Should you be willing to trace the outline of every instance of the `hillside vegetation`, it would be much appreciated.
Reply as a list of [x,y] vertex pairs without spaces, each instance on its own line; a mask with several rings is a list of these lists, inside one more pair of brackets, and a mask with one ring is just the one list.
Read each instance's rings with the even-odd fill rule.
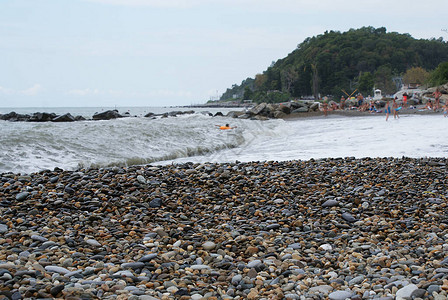
[[352,29],[346,32],[328,31],[321,35],[305,39],[300,45],[285,58],[280,59],[261,74],[257,74],[254,78],[248,78],[239,85],[234,85],[222,95],[221,100],[235,99],[249,99],[259,102],[280,102],[289,100],[293,98],[333,96],[339,98],[345,91],[349,94],[357,89],[365,95],[371,95],[374,87],[381,89],[385,94],[391,94],[397,91],[404,79],[411,83],[417,83],[422,84],[431,80],[433,84],[441,84],[435,82],[448,79],[432,73],[439,66],[438,74],[443,62],[448,62],[448,45],[442,38],[429,40],[423,39],[416,39],[407,34],[402,34],[394,32],[386,32],[386,28],[363,27],[359,29]]

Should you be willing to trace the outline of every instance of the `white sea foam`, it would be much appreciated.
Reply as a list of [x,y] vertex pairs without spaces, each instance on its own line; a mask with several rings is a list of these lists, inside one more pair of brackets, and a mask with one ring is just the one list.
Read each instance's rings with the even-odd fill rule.
[[194,161],[198,162],[213,161],[278,161],[299,159],[303,160],[330,157],[403,157],[446,157],[448,153],[448,135],[447,131],[448,119],[440,115],[427,116],[415,115],[402,115],[399,120],[389,119],[386,123],[384,115],[357,117],[347,117],[335,116],[312,118],[306,118],[293,121],[287,121],[277,120],[275,128],[268,128],[260,127],[258,132],[249,133],[245,144],[238,148],[221,151],[212,155],[185,159],[178,159],[173,162]]
[[[36,123],[0,121],[0,172],[28,173],[58,167],[65,169],[74,169],[86,167],[103,167],[115,165],[130,165],[150,163],[159,164],[190,162],[269,161],[351,156],[358,157],[446,157],[448,149],[448,135],[446,129],[448,122],[441,114],[428,116],[404,115],[398,120],[389,119],[387,123],[384,116],[346,117],[333,116],[301,119],[292,121],[275,120],[257,121],[212,117],[199,114],[158,119],[130,118],[106,121],[86,121],[70,123]],[[233,130],[221,131],[215,126],[230,123],[239,127]]]

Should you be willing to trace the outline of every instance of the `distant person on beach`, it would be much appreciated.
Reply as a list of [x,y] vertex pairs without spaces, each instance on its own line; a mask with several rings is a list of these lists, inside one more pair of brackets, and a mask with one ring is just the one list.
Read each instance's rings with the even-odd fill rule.
[[332,108],[332,110],[338,110],[338,108],[339,108],[337,103],[333,101],[331,104]]
[[322,103],[323,113],[324,111],[324,116],[327,116],[328,109],[328,105],[327,100],[323,100],[325,101]]
[[370,113],[375,113],[377,111],[375,105],[373,101],[370,101],[370,105],[369,109]]
[[231,128],[229,124],[224,125],[226,126],[215,125],[218,126],[220,130],[228,130],[232,129],[237,128],[236,126],[232,127]]
[[407,102],[408,96],[406,92],[404,92],[403,95],[403,107],[407,107]]
[[426,104],[425,109],[432,110],[433,106],[432,102],[429,98]]
[[398,103],[395,101],[399,98],[397,97],[396,96],[393,100],[392,108],[393,110],[394,115],[394,119],[398,119],[399,118],[398,114],[399,106],[398,108]]
[[447,117],[448,113],[448,102],[447,100],[444,106],[444,117]]
[[386,120],[387,121],[388,121],[389,115],[391,112],[390,103],[389,105],[389,101],[388,99],[385,106]]
[[343,95],[340,100],[340,109],[343,110],[345,109],[345,98]]
[[433,94],[435,98],[434,107],[433,106],[434,111],[438,109],[440,105],[440,99],[441,93],[437,87],[436,90]]
[[363,103],[363,101],[364,99],[362,94],[360,93],[359,93],[357,98],[358,102],[358,107],[361,107]]

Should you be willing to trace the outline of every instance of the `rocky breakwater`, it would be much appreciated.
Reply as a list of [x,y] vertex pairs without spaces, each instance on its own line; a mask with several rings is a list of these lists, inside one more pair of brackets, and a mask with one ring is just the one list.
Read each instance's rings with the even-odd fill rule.
[[428,98],[434,99],[434,94],[436,91],[436,89],[439,89],[440,93],[441,93],[440,100],[441,103],[447,103],[448,99],[448,83],[445,84],[437,87],[433,87],[426,90],[422,92],[424,103],[426,103]]
[[68,122],[81,121],[86,119],[81,116],[73,116],[69,113],[61,115],[58,115],[54,113],[38,112],[31,114],[19,114],[15,112],[11,112],[6,114],[0,114],[0,120],[4,120],[8,121],[17,122],[21,121],[24,122]]
[[299,113],[303,113],[314,112],[319,110],[319,102],[311,101],[294,101],[296,102],[278,103],[280,104],[270,103],[261,103],[250,109],[245,112],[230,112],[226,115],[230,117],[245,119],[264,120],[274,118],[284,118],[291,114]]
[[119,167],[70,171],[57,169],[28,175],[0,174],[0,295],[9,299],[63,298],[68,299],[392,299],[447,299],[448,283],[447,159],[361,159],[345,158],[303,161],[212,164],[191,164],[160,166]]
[[[0,120],[3,120],[15,122],[69,122],[91,120],[109,120],[127,117],[131,117],[131,115],[128,111],[121,115],[118,110],[108,110],[102,112],[96,113],[90,118],[92,119],[87,119],[82,116],[73,116],[69,113],[58,115],[54,113],[45,113],[38,112],[30,114],[19,114],[15,112],[11,112],[6,114],[0,114]],[[191,111],[173,111],[161,114],[156,114],[151,112],[146,114],[144,117],[151,118],[155,118],[160,117],[164,118],[169,117],[175,117],[180,115],[189,114],[193,114],[196,112],[189,110]]]
[[[58,115],[54,113],[40,112],[29,114],[19,114],[15,112],[11,112],[6,114],[0,114],[0,120],[3,120],[15,122],[65,122],[84,121],[87,119],[82,116],[73,116],[69,113]],[[95,113],[92,118],[94,120],[107,120],[125,117],[125,116],[129,116],[129,113],[122,115],[116,110],[109,110],[99,113]]]
[[[161,114],[156,114],[152,112],[147,113],[144,117],[148,118],[152,118],[154,119],[158,117],[166,118],[171,117],[176,117],[182,115],[186,115],[195,114],[195,111],[191,110],[187,111],[174,111],[168,112]],[[211,113],[205,112],[206,114],[210,114]]]

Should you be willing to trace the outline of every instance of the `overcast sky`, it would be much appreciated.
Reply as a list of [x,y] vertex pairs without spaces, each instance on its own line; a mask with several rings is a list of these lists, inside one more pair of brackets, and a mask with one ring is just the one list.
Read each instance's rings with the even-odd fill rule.
[[384,27],[390,32],[408,33],[417,38],[448,38],[448,34],[441,29],[448,29],[448,0],[429,0],[425,1],[403,0],[352,1],[346,0],[143,0],[0,0],[0,107],[147,106],[185,105],[202,103],[223,93],[229,87],[262,72],[273,62],[288,55],[306,38],[323,33],[327,30],[344,31],[365,26]]

